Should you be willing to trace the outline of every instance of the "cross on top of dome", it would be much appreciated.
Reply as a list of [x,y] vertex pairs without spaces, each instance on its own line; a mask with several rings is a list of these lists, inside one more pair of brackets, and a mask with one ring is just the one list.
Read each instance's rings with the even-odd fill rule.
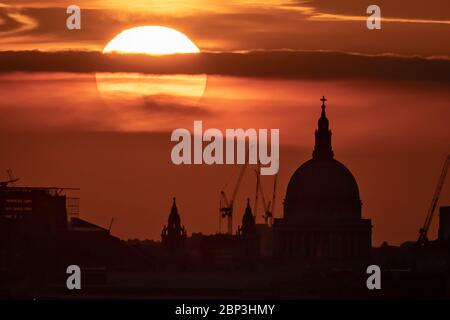
[[328,100],[324,97],[326,96],[321,96],[323,97],[319,100],[323,102],[322,103],[321,109],[322,107],[321,117],[324,118],[326,117],[325,110],[325,101],[326,101]]
[[322,101],[322,106],[324,109],[325,105],[325,101],[327,101],[327,100],[324,96],[319,100]]
[[325,107],[325,102],[327,100],[324,96],[319,100],[323,102],[321,107],[322,109],[321,115],[318,121],[318,127],[315,133],[315,147],[313,153],[313,158],[329,159],[333,157],[333,153],[331,143],[331,132],[329,129],[329,122],[326,116]]

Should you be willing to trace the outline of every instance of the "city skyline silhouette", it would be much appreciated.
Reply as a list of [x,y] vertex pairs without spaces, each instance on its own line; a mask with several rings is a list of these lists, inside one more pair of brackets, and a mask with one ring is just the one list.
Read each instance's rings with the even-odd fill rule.
[[[79,214],[79,198],[72,198],[67,194],[78,189],[57,187],[16,187],[18,180],[9,170],[9,180],[3,181],[0,190],[0,228],[1,238],[0,257],[6,297],[24,299],[34,296],[42,298],[71,298],[65,287],[64,270],[74,262],[83,275],[82,286],[89,288],[72,296],[80,298],[123,298],[129,295],[144,298],[162,297],[157,293],[163,290],[165,298],[194,297],[301,298],[338,298],[362,299],[382,297],[368,291],[363,280],[366,268],[373,265],[384,268],[385,298],[398,299],[421,297],[445,298],[448,288],[434,276],[445,277],[448,271],[448,247],[450,240],[450,207],[441,207],[439,217],[439,238],[427,240],[423,247],[408,239],[399,247],[384,244],[376,249],[372,244],[372,228],[376,227],[365,216],[357,182],[349,169],[335,158],[335,150],[332,146],[332,127],[326,113],[326,97],[322,96],[321,114],[317,122],[312,158],[300,165],[290,178],[283,204],[283,216],[272,216],[265,201],[265,194],[258,178],[253,209],[248,197],[243,215],[233,207],[234,193],[227,212],[217,211],[219,220],[238,221],[239,226],[236,230],[230,223],[227,232],[208,235],[194,229],[189,235],[176,201],[175,196],[165,225],[161,225],[160,241],[122,240],[110,234],[114,221],[106,228],[91,223]],[[262,204],[270,218],[257,223],[257,195],[263,198]],[[419,279],[428,279],[411,292],[398,287]],[[283,276],[276,276],[267,284],[263,279],[269,270],[283,270]],[[341,293],[342,280],[335,277],[341,273],[346,274],[347,292]],[[218,279],[232,275],[233,280],[226,286]],[[243,166],[234,192],[236,194],[246,166]],[[252,285],[242,285],[251,272]],[[320,280],[322,273],[331,279],[326,282]],[[180,277],[184,279],[174,283],[168,279]],[[135,293],[123,291],[129,285]],[[277,287],[276,296],[268,288]],[[257,294],[254,289],[262,286],[261,292]],[[284,281],[291,281],[291,285],[283,285]],[[136,280],[144,282],[138,286]],[[272,201],[276,199],[275,189]]]
[[[179,298],[356,299],[449,298],[448,248],[450,192],[447,174],[450,150],[450,90],[450,44],[447,40],[450,4],[442,1],[380,1],[374,6],[355,0],[338,3],[327,0],[295,1],[238,0],[231,3],[215,0],[167,1],[79,0],[72,6],[55,0],[0,0],[0,297],[13,298]],[[238,151],[228,159],[226,132],[255,134],[258,144],[246,143],[246,165]],[[381,272],[382,290],[370,283]],[[81,283],[75,273],[82,272]]]

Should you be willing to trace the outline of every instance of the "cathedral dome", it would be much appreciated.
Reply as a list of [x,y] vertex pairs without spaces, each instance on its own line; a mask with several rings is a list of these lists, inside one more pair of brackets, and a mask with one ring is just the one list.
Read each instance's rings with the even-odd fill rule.
[[302,165],[297,169],[291,178],[287,189],[284,208],[285,218],[294,218],[298,216],[326,216],[342,218],[361,218],[361,203],[357,183],[351,172],[341,163],[334,159],[315,159],[313,158]]
[[330,218],[361,218],[361,202],[357,183],[351,172],[341,163],[334,159],[334,155],[331,144],[331,133],[325,111],[325,103],[326,99],[322,97],[322,113],[318,123],[318,128],[315,133],[315,145],[313,153],[313,158],[300,166],[291,177],[287,190],[284,205],[284,217],[287,219],[293,219],[306,217],[315,218],[329,217]]

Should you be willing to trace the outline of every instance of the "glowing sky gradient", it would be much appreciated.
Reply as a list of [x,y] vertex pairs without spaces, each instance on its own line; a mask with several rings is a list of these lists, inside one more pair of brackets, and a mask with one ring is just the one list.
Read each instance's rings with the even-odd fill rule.
[[[105,227],[113,215],[116,220],[114,234],[122,237],[157,238],[168,213],[171,196],[177,196],[183,220],[189,232],[201,231],[209,233],[217,231],[218,190],[239,170],[233,166],[173,166],[170,161],[170,132],[175,127],[192,128],[193,119],[202,119],[205,127],[228,128],[281,128],[281,158],[277,215],[281,217],[281,203],[288,180],[294,169],[312,155],[313,134],[320,111],[319,97],[326,91],[328,98],[328,114],[333,132],[333,145],[336,157],[348,166],[357,178],[363,202],[363,216],[373,219],[374,226],[374,244],[379,244],[384,240],[397,243],[414,238],[428,206],[441,164],[450,144],[450,129],[448,125],[450,95],[443,85],[424,83],[372,81],[317,81],[245,78],[210,76],[205,94],[199,103],[192,103],[188,89],[185,95],[169,95],[170,101],[155,96],[144,103],[117,98],[112,105],[102,98],[96,88],[95,76],[87,74],[16,73],[0,76],[0,94],[3,98],[0,104],[1,149],[0,168],[14,168],[23,185],[56,185],[81,187],[82,216]],[[244,179],[243,187],[237,199],[235,227],[244,211],[245,198],[254,194],[254,175],[248,174]],[[198,79],[185,76],[172,83],[179,92],[197,85]],[[447,185],[440,203],[450,203],[450,189]],[[164,75],[156,84],[168,86]],[[145,132],[135,132],[133,122],[140,128],[146,128]],[[271,178],[264,178],[268,191]]]
[[397,1],[381,0],[376,3],[382,8],[382,31],[368,32],[365,24],[367,1],[359,0],[336,1],[328,0],[281,1],[277,0],[233,1],[209,1],[203,0],[177,1],[158,0],[154,1],[94,0],[81,0],[76,2],[82,9],[82,30],[71,32],[65,28],[66,8],[60,1],[2,0],[0,4],[0,50],[15,50],[38,49],[42,50],[69,49],[102,50],[106,43],[122,30],[141,25],[163,25],[179,30],[194,40],[201,50],[225,51],[234,50],[274,49],[332,50],[371,53],[383,53],[387,52],[412,55],[449,56],[450,42],[441,40],[450,38],[450,3],[444,0],[418,1],[401,0]]
[[[315,129],[320,112],[320,97],[326,96],[336,158],[348,166],[357,179],[363,203],[363,216],[373,221],[373,244],[378,245],[385,240],[395,243],[416,239],[430,202],[444,157],[450,152],[450,104],[449,79],[436,67],[429,78],[396,77],[385,71],[362,79],[356,75],[368,65],[359,58],[370,56],[406,56],[400,67],[411,75],[421,68],[415,56],[437,59],[447,68],[450,57],[450,2],[446,0],[414,1],[378,0],[382,13],[382,30],[368,31],[365,20],[368,1],[306,0],[302,1],[276,0],[261,1],[177,0],[136,1],[113,0],[77,0],[82,10],[82,30],[69,31],[66,27],[66,6],[62,1],[0,0],[0,51],[8,51],[7,66],[0,65],[0,171],[12,168],[21,185],[80,187],[81,217],[106,227],[114,216],[113,234],[123,238],[158,239],[174,196],[188,232],[215,233],[218,228],[219,191],[240,169],[235,166],[174,166],[170,160],[170,132],[176,128],[192,128],[193,120],[202,120],[205,128],[280,128],[281,160],[276,216],[282,216],[282,201],[289,178],[296,168],[311,157]],[[96,73],[97,69],[83,69],[94,61],[106,44],[123,30],[142,25],[167,26],[183,33],[197,45],[201,51],[219,58],[209,56],[207,68],[213,74],[140,74],[139,68],[128,74]],[[299,58],[305,66],[312,66],[305,75],[290,78],[278,69],[274,56],[280,50],[309,52]],[[69,70],[59,68],[40,70],[27,50],[72,51],[65,55],[60,53],[44,58],[51,62],[64,64]],[[255,178],[249,173],[236,200],[235,229],[244,211],[245,199],[254,196]],[[447,180],[440,203],[450,205],[450,184]],[[227,75],[216,70],[234,67],[250,73]],[[248,66],[249,51],[262,53],[255,64]],[[236,60],[229,55],[230,50],[246,53]],[[29,66],[14,69],[19,56]],[[332,51],[325,64],[319,52]],[[270,189],[270,179],[262,179],[266,190]],[[145,67],[145,60],[134,60],[138,67]],[[432,239],[436,232],[435,223],[432,228]],[[70,60],[71,54],[80,59]]]

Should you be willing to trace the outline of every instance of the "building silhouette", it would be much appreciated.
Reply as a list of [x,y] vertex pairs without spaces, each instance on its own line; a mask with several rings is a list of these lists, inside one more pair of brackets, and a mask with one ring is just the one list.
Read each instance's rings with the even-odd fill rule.
[[176,199],[173,197],[173,201],[169,216],[167,225],[164,226],[161,235],[161,239],[162,245],[166,247],[171,251],[182,250],[184,246],[187,235],[186,231],[184,227],[181,223],[181,219],[176,204]]
[[440,207],[439,219],[438,240],[442,243],[449,244],[450,242],[450,206]]
[[370,256],[371,246],[371,220],[361,218],[361,202],[357,183],[351,172],[340,162],[335,159],[331,141],[332,135],[326,115],[325,96],[322,100],[322,110],[315,133],[315,144],[312,158],[300,166],[293,174],[288,185],[284,202],[284,218],[274,220],[275,250],[277,256],[284,259],[320,259],[327,258],[366,259]]
[[55,187],[14,187],[3,184],[0,188],[0,299],[3,287],[22,298],[41,296],[49,286],[65,287],[66,269],[69,265],[77,264],[83,271],[83,285],[106,284],[106,273],[122,270],[133,270],[152,269],[153,263],[149,258],[138,253],[130,246],[118,238],[111,235],[109,230],[96,225],[77,217],[69,217],[68,212],[73,209],[73,199],[65,194],[66,189]]
[[58,239],[64,239],[68,228],[67,222],[66,199],[65,195],[60,194],[59,189],[51,188],[12,187],[5,185],[0,187],[0,272],[5,272],[8,277],[25,276],[32,286],[38,286],[50,275],[56,273],[61,262],[58,255],[63,245],[62,241],[54,241]]

